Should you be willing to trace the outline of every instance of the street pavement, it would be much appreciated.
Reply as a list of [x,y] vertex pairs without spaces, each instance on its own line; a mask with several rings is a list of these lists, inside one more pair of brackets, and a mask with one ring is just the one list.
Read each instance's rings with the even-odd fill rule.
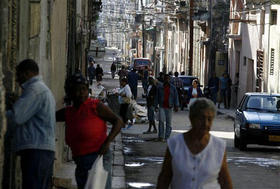
[[[137,188],[156,188],[157,177],[161,168],[166,147],[166,142],[156,142],[157,134],[142,134],[148,127],[148,123],[139,123],[133,125],[131,128],[121,131],[111,146],[113,156],[112,169],[112,189]],[[219,108],[217,116],[213,124],[211,134],[224,139],[227,143],[227,159],[231,176],[233,181],[234,188],[243,189],[251,188],[258,189],[280,189],[280,147],[269,147],[253,145],[246,152],[242,152],[233,147],[233,129],[234,109],[229,109]],[[171,136],[177,134],[185,132],[190,128],[190,123],[188,119],[188,111],[180,111],[173,114],[173,122],[172,120],[173,130]],[[102,82],[106,89],[110,89],[119,87],[118,79],[111,80],[108,72]],[[65,175],[70,175],[74,173],[75,164],[67,163],[64,173],[60,174],[66,178]],[[138,86],[139,91],[138,93],[140,98],[138,100],[139,104],[143,104],[144,100],[141,98],[142,90],[141,83]],[[72,188],[75,188],[74,176],[72,175]]]

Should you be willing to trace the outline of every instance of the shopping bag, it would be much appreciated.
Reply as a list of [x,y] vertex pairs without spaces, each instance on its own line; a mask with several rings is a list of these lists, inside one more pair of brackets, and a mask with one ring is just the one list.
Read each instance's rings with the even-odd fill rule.
[[127,97],[122,97],[124,103],[126,104],[130,104],[131,102],[131,98]]
[[87,181],[84,189],[105,189],[106,185],[106,184],[108,173],[104,168],[103,165],[103,156],[98,156],[93,165],[91,169],[89,170],[88,175]]

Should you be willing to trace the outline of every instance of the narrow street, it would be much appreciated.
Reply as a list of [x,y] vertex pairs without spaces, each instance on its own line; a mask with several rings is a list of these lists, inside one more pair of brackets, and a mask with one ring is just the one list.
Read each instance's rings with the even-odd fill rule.
[[[227,158],[231,176],[233,181],[234,188],[243,189],[253,188],[258,189],[278,189],[280,186],[280,182],[279,178],[280,174],[280,147],[270,147],[254,145],[249,145],[248,151],[241,151],[233,147],[233,139],[234,135],[233,130],[233,121],[227,114],[222,114],[223,110],[221,108],[214,122],[211,133],[212,134],[226,140],[227,146]],[[166,148],[166,143],[162,142],[155,142],[154,140],[157,136],[157,134],[141,134],[148,129],[148,123],[143,123],[141,124],[136,124],[132,127],[122,132],[122,136],[124,159],[126,184],[127,188],[155,188],[157,180],[162,164]],[[173,127],[172,136],[187,131],[190,127],[190,123],[188,117],[188,111],[184,110],[173,114],[173,119],[172,123]],[[104,86],[108,89],[115,88],[118,84],[118,79],[108,79],[108,74],[103,81]],[[141,81],[138,85],[138,98],[142,93]],[[144,99],[139,98],[140,103],[144,101]]]

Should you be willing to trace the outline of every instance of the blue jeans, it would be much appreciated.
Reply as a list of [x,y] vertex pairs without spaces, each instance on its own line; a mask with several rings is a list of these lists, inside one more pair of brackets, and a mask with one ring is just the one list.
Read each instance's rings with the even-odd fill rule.
[[[166,108],[160,107],[159,110],[159,138],[161,138],[168,139],[171,133],[172,129],[171,125],[172,115],[172,109],[170,108]],[[164,130],[164,122],[166,122],[166,126]]]
[[[73,158],[75,162],[77,167],[76,166],[75,175],[78,188],[79,189],[84,189],[87,180],[88,174],[88,172],[91,168],[93,164],[97,158],[98,157],[98,153],[97,152],[93,152],[93,153],[81,156],[75,157]],[[104,168],[108,173],[108,175],[106,185],[106,189],[111,189],[111,169],[112,163],[111,165],[112,159],[111,151],[109,150],[103,157],[103,162]]]
[[52,151],[47,150],[31,149],[26,149],[28,150],[23,150],[19,152],[19,154],[21,158],[22,180],[22,189],[49,189],[52,183],[53,168],[54,158],[54,152]]

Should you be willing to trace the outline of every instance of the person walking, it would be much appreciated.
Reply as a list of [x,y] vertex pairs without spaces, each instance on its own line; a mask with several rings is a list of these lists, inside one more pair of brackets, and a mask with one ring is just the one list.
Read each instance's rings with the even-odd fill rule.
[[116,69],[116,64],[117,63],[113,62],[110,69],[111,69],[112,80],[113,78],[114,80]]
[[[157,133],[157,129],[155,123],[155,109],[157,88],[155,84],[155,80],[151,77],[149,77],[148,81],[149,85],[148,86],[146,98],[147,106],[147,115],[149,122],[149,127],[147,131],[142,134],[144,134]],[[151,131],[151,130],[153,126],[153,131]]]
[[176,135],[167,140],[167,148],[162,168],[158,178],[157,189],[167,189],[171,186],[172,189],[179,189],[192,188],[207,189],[211,188],[232,189],[233,187],[227,164],[226,147],[225,141],[210,134],[209,132],[216,114],[216,108],[213,102],[205,98],[199,98],[190,107],[189,118],[191,122],[191,129],[184,133]]
[[96,80],[101,81],[102,81],[103,71],[102,67],[98,64],[97,63],[96,72]]
[[197,79],[194,79],[192,82],[192,86],[189,88],[188,93],[188,109],[190,105],[196,100],[198,99],[196,98],[202,97],[202,92],[200,88],[199,83]]
[[175,77],[173,77],[171,83],[172,81],[172,84],[176,87],[179,99],[179,103],[182,110],[183,109],[182,104],[182,100],[181,96],[182,96],[183,83],[182,79],[178,77],[179,75],[178,71],[177,73],[176,71],[174,74]]
[[142,96],[146,96],[147,92],[148,85],[149,71],[147,66],[146,65],[143,71],[142,78],[141,76],[142,86],[144,90],[144,95]]
[[[84,189],[87,179],[89,171],[99,155],[103,155],[104,163],[104,167],[108,172],[108,176],[106,184],[106,189],[111,189],[111,178],[110,174],[111,166],[111,160],[109,148],[111,143],[119,132],[123,124],[120,118],[98,99],[92,99],[88,97],[89,92],[87,80],[80,74],[76,74],[71,77],[69,89],[72,105],[66,107],[61,109],[56,112],[56,122],[66,122],[66,142],[69,146],[71,148],[73,159],[76,165],[75,174],[78,189]],[[112,125],[112,129],[107,137],[107,127],[106,122],[109,121]]]
[[120,83],[122,79],[122,78],[126,78],[128,74],[128,73],[124,65],[122,65],[121,70],[120,69],[118,73],[119,79]]
[[[127,78],[122,78],[120,85],[120,89],[118,93],[119,95],[120,111],[120,115],[124,123],[125,124],[127,124],[128,119],[127,114],[128,108],[131,101],[132,93],[130,88],[128,84]],[[123,126],[125,127],[125,125]]]
[[[171,133],[172,129],[172,124],[171,126],[172,118],[172,107],[176,113],[178,110],[179,105],[178,94],[176,89],[175,86],[170,83],[170,76],[166,73],[164,76],[164,82],[162,83],[158,83],[157,88],[158,86],[157,93],[156,102],[156,106],[159,106],[159,128],[158,141],[162,141],[163,142],[167,139],[168,139]],[[165,129],[164,126],[164,122],[165,124]]]
[[136,72],[136,71],[135,67],[133,70],[128,73],[127,78],[128,83],[130,88],[132,92],[133,97],[136,101],[137,97],[137,92],[138,82],[139,76]]
[[218,104],[218,108],[220,108],[221,101],[222,102],[224,103],[224,108],[228,109],[230,108],[231,92],[231,88],[232,82],[230,78],[229,77],[228,73],[224,73],[222,77],[220,79],[220,98],[221,98]]
[[91,86],[93,82],[93,81],[95,78],[96,74],[96,70],[94,66],[94,62],[92,61],[91,61],[89,67],[88,68],[88,72],[89,82]]
[[213,72],[208,82],[208,86],[210,90],[211,95],[211,99],[214,103],[215,105],[217,101],[217,94],[219,90],[219,78],[217,77],[215,72]]
[[52,93],[48,87],[44,83],[39,75],[39,68],[36,62],[31,59],[25,59],[16,66],[16,80],[22,89],[21,97],[16,100],[11,109],[7,110],[6,114],[7,118],[10,122],[15,124],[14,143],[14,150],[20,157],[20,161],[22,173],[22,189],[46,189],[50,188],[51,180],[52,179],[55,150],[55,107],[56,103]]

